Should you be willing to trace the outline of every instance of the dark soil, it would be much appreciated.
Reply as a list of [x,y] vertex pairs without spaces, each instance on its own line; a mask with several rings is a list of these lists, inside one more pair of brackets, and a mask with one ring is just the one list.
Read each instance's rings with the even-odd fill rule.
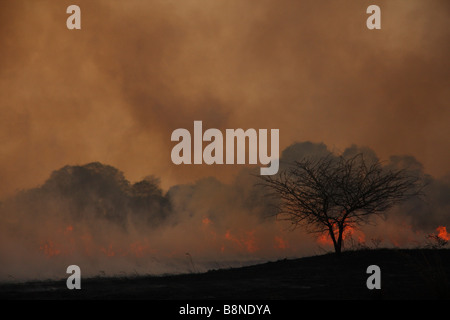
[[[254,300],[345,299],[381,299],[385,300],[398,299],[406,300],[415,299],[450,299],[450,249],[378,249],[343,252],[340,257],[330,254],[290,260],[283,260],[246,267],[222,270],[212,270],[207,273],[166,276],[156,276],[113,278],[101,278],[81,279],[82,290],[68,290],[65,281],[51,281],[4,284],[0,284],[0,298],[5,299],[130,299],[169,300],[250,299]],[[369,290],[366,285],[366,281],[369,276],[366,272],[368,265],[378,265],[381,270],[381,290]]]

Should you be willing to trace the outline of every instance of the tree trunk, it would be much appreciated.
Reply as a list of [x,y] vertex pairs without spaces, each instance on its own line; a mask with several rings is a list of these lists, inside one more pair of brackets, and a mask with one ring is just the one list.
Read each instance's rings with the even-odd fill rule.
[[336,239],[333,227],[329,227],[329,233],[333,243],[336,255],[338,255],[339,256],[341,252],[341,240],[342,238],[340,230],[339,233],[338,240],[336,240]]
[[341,245],[337,243],[335,245],[335,252],[337,256],[340,256],[341,252]]
[[343,229],[341,228],[339,228],[339,233],[337,243],[335,249],[336,254],[339,255],[341,254],[342,248],[342,243]]
[[338,239],[336,239],[334,231],[332,227],[330,228],[329,229],[331,239],[332,239],[336,255],[340,255],[342,250],[342,246],[343,232],[344,231],[342,226],[339,226],[338,235]]

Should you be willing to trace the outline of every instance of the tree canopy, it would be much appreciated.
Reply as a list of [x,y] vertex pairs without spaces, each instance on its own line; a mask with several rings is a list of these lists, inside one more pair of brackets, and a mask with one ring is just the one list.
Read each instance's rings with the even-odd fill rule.
[[381,214],[398,203],[420,193],[420,177],[412,173],[406,168],[385,168],[379,160],[366,161],[362,153],[351,157],[335,156],[331,154],[320,158],[310,159],[306,158],[301,161],[296,161],[286,169],[274,176],[262,176],[264,186],[268,187],[273,195],[277,196],[278,202],[277,214],[280,218],[291,222],[294,228],[304,225],[309,232],[328,233],[333,242],[336,254],[341,252],[344,231],[350,226],[360,225],[368,222],[371,216]]

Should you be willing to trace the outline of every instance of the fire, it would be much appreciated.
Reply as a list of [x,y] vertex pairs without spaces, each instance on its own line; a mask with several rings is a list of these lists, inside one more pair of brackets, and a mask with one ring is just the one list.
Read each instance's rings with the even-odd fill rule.
[[[350,239],[351,238],[355,237],[359,244],[365,242],[365,234],[361,231],[352,226],[347,226],[344,231],[342,235],[342,240]],[[328,233],[324,234],[321,234],[316,240],[319,244],[324,245],[333,245],[333,241]],[[338,229],[336,225],[334,225],[334,231],[335,237],[337,240],[338,236]]]
[[320,244],[323,245],[332,245],[333,243],[331,237],[327,234],[320,234],[316,241]]
[[252,253],[257,251],[258,249],[256,242],[254,231],[246,231],[245,234],[238,238],[236,236],[232,235],[230,231],[228,229],[225,234],[225,239],[232,242],[233,243],[238,247],[243,248],[249,252]]
[[145,238],[127,243],[114,243],[114,242],[106,244],[96,243],[92,235],[87,233],[83,233],[77,237],[74,236],[72,226],[67,226],[69,227],[58,229],[57,234],[57,242],[55,239],[42,241],[39,250],[47,257],[72,255],[71,254],[78,250],[91,257],[101,254],[107,257],[118,257],[133,256],[139,258],[152,254],[155,254],[157,251],[151,248],[147,238]]
[[106,248],[102,247],[101,250],[106,256],[111,257],[115,256],[117,254],[113,251],[112,247],[112,244],[110,244],[108,248]]
[[151,249],[150,245],[146,243],[143,243],[139,241],[137,241],[130,244],[130,253],[138,258],[143,257],[147,254],[152,254],[156,253],[156,251]]
[[356,237],[357,242],[360,243],[364,243],[365,241],[365,234],[361,231],[352,226],[348,226],[346,230],[345,232],[344,230],[343,238],[344,240],[347,239],[354,237]]
[[256,242],[255,238],[254,231],[249,231],[245,233],[247,234],[246,238],[243,241],[248,252],[252,253],[257,251],[258,249],[257,245],[256,247]]
[[44,243],[44,244],[40,246],[40,250],[43,251],[44,254],[49,257],[61,255],[61,250],[50,240],[49,240]]
[[202,220],[202,227],[203,231],[207,236],[209,238],[213,241],[215,241],[217,237],[217,234],[213,227],[213,223],[208,217],[204,217]]
[[208,218],[206,217],[202,219],[202,223],[204,226],[208,226],[212,224],[212,221]]
[[276,235],[274,239],[275,243],[274,247],[278,249],[284,249],[288,248],[288,243],[281,237],[277,236]]
[[147,248],[147,246],[142,244],[139,242],[135,242],[130,244],[130,251],[137,257],[143,257],[145,252]]
[[449,234],[448,234],[445,226],[438,226],[436,229],[437,233],[437,236],[441,239],[445,241],[449,241],[450,239],[450,238]]

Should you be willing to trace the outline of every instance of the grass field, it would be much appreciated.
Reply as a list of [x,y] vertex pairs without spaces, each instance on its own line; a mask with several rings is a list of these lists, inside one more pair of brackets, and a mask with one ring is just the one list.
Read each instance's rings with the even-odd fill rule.
[[[330,254],[287,260],[281,260],[247,267],[215,270],[211,270],[205,273],[162,276],[145,276],[108,278],[104,277],[81,279],[81,290],[68,290],[65,281],[50,281],[0,284],[0,295],[1,299],[111,299],[190,300],[229,299],[278,300],[357,299],[450,299],[450,249],[378,249],[371,250],[345,251],[340,257]],[[368,265],[378,265],[381,270],[381,290],[369,290],[366,285],[366,281],[369,276],[366,272]]]

